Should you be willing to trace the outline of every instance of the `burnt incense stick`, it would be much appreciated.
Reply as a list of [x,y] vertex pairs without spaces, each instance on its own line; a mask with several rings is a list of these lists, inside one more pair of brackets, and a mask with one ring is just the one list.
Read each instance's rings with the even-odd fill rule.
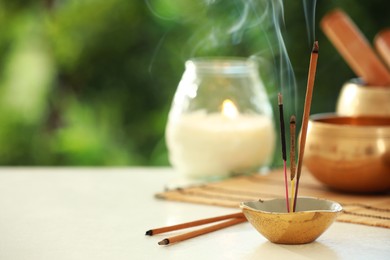
[[294,200],[293,211],[295,212],[299,186],[299,182],[301,173],[303,159],[305,147],[307,131],[308,124],[310,113],[313,89],[315,80],[317,64],[319,47],[318,45],[318,41],[314,41],[313,48],[311,53],[309,69],[308,75],[307,86],[303,115],[301,129],[301,134],[299,147],[298,160],[296,179],[295,191]]
[[146,231],[145,235],[152,236],[154,235],[172,231],[188,228],[198,226],[215,222],[223,220],[225,220],[233,218],[245,218],[243,213],[239,212],[240,213],[236,213],[225,215],[209,218],[193,221],[175,225],[164,227],[153,229]]
[[286,147],[285,128],[284,122],[283,103],[282,94],[278,92],[278,104],[279,108],[280,126],[281,129],[280,134],[281,138],[282,154],[284,170],[285,190],[286,202],[287,212],[290,212],[289,202],[288,195],[288,188],[286,162],[287,158],[286,153]]
[[283,105],[283,101],[282,94],[280,93],[278,93],[278,101],[280,121],[281,135],[282,154],[282,157],[285,162],[286,160],[286,148],[285,131],[284,118]]
[[296,118],[293,114],[290,118],[290,176],[291,186],[290,191],[291,189],[291,194],[290,199],[291,197],[290,206],[292,208],[294,208],[294,201],[295,185],[296,165],[295,159],[296,141]]
[[296,119],[295,115],[292,115],[290,118],[290,180],[293,180],[295,177],[296,171],[295,173],[296,168],[296,164],[295,160],[296,160],[295,156],[296,144]]
[[159,245],[168,245],[174,243],[175,243],[189,239],[195,237],[205,234],[231,226],[237,224],[247,221],[248,220],[244,217],[240,217],[238,218],[234,218],[230,220],[225,221],[221,223],[207,227],[197,230],[180,235],[167,238],[164,239],[158,242]]

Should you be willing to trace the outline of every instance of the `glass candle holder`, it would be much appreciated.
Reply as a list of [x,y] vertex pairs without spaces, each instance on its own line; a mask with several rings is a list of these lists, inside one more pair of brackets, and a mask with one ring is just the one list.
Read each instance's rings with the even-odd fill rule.
[[231,58],[198,58],[186,62],[184,72],[175,94],[166,125],[166,141],[169,153],[169,161],[175,169],[188,177],[201,178],[219,178],[256,171],[268,166],[273,157],[275,145],[275,133],[272,109],[267,94],[259,76],[257,63],[251,59]]

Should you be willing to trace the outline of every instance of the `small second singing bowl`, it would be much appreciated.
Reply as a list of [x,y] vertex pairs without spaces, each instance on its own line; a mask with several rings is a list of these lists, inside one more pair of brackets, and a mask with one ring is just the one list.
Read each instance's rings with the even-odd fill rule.
[[339,95],[337,102],[336,110],[337,114],[348,116],[390,116],[390,86],[366,86],[361,80],[357,79],[352,79],[344,84]]
[[279,244],[304,244],[312,242],[318,238],[333,223],[337,216],[342,210],[342,206],[338,203],[333,201],[322,199],[307,197],[298,197],[297,204],[295,212],[288,213],[286,209],[286,199],[276,199],[265,201],[258,201],[242,202],[240,206],[247,219],[256,230],[271,242]]
[[341,116],[334,114],[318,114],[311,116],[309,121],[303,163],[312,175],[321,182],[330,187],[341,191],[362,193],[373,192],[385,192],[390,190],[390,117],[383,117],[363,116],[355,117]]

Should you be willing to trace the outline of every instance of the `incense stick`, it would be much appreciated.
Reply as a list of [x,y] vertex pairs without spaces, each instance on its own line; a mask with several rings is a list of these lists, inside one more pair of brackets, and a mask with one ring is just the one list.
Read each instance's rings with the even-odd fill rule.
[[283,106],[282,94],[280,93],[278,93],[278,104],[279,108],[280,124],[281,131],[280,132],[281,138],[282,154],[284,170],[285,190],[286,202],[287,212],[290,212],[289,202],[288,195],[288,188],[286,162],[287,159],[286,154],[286,144],[284,119]]
[[291,190],[291,194],[290,198],[291,198],[290,204],[291,208],[294,208],[294,201],[295,185],[296,165],[295,159],[296,141],[296,118],[293,114],[290,118],[290,172]]
[[205,234],[231,226],[237,224],[247,221],[245,217],[238,217],[240,218],[236,218],[229,220],[225,221],[221,223],[204,228],[190,232],[180,235],[167,238],[164,239],[157,243],[160,245],[168,245],[174,243],[175,243],[189,239],[195,237]]
[[306,95],[305,99],[304,110],[301,128],[301,135],[299,147],[298,160],[296,180],[294,200],[294,204],[293,211],[295,212],[296,205],[298,193],[299,183],[301,172],[304,153],[306,140],[307,130],[310,113],[311,103],[317,65],[319,47],[318,45],[318,41],[314,41],[313,48],[311,53],[308,77]]
[[164,227],[153,229],[146,231],[145,235],[151,236],[162,233],[178,230],[197,226],[215,222],[228,219],[235,218],[245,218],[244,214],[240,212],[236,213],[225,215],[209,218],[193,221],[175,225]]

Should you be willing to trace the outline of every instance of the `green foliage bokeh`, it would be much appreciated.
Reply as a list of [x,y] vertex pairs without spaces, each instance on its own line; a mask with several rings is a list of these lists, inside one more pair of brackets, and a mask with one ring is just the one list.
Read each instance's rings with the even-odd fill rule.
[[[0,8],[0,165],[115,165],[169,165],[164,135],[166,121],[172,98],[184,69],[184,61],[195,56],[256,56],[264,65],[262,74],[271,102],[275,103],[279,74],[274,66],[279,56],[272,20],[267,12],[272,1],[216,0],[119,0],[7,1],[1,0]],[[321,17],[330,10],[337,7],[345,9],[371,42],[380,29],[389,26],[388,17],[389,3],[385,1],[347,1],[318,1],[316,11],[315,36],[320,42],[320,57],[311,113],[334,111],[337,95],[342,84],[355,76],[320,30],[318,24]],[[284,23],[280,24],[296,79],[298,104],[303,102],[311,44],[307,34],[302,1],[284,1]],[[238,23],[246,11],[243,2],[250,2],[251,8],[246,17],[246,23],[232,33],[225,33]],[[297,113],[302,113],[302,107],[295,107]],[[275,160],[274,165],[279,165],[279,161]]]

